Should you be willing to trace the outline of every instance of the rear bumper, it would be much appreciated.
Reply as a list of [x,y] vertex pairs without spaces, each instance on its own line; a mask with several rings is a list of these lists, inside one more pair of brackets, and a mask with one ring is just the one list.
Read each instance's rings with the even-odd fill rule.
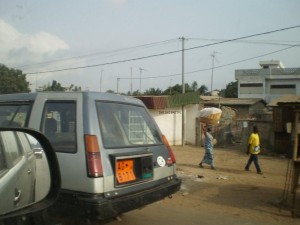
[[[125,195],[118,197],[108,199],[102,196],[89,194],[90,195],[76,195],[76,201],[73,197],[72,205],[79,209],[82,213],[84,210],[86,217],[97,219],[107,219],[115,217],[120,214],[136,209],[149,204],[163,199],[173,194],[179,190],[181,185],[181,179],[176,178],[168,182],[145,190],[130,194]],[[61,193],[61,200],[65,201],[64,197],[67,193]]]

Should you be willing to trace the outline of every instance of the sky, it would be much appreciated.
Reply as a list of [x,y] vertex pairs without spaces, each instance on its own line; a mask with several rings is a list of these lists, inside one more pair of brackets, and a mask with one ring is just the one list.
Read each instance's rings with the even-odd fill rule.
[[[150,0],[88,0],[84,1],[74,0],[9,0],[0,0],[0,63],[9,67],[22,70],[30,84],[31,90],[50,84],[54,80],[66,87],[73,85],[89,91],[104,91],[111,90],[125,93],[139,90],[144,91],[151,88],[164,90],[177,84],[197,82],[199,86],[206,85],[209,90],[224,89],[228,83],[235,81],[235,69],[260,69],[259,60],[280,60],[286,68],[300,67],[300,12],[300,0]],[[224,41],[238,38],[244,38],[234,41]],[[183,61],[182,48],[185,48]]]

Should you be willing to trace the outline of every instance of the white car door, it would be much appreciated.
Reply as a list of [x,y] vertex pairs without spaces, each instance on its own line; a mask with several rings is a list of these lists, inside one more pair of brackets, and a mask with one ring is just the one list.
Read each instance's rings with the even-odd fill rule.
[[27,160],[25,156],[21,146],[16,136],[15,132],[7,131],[9,132],[2,132],[0,138],[2,155],[5,159],[5,166],[6,168],[2,170],[1,179],[0,193],[3,193],[3,196],[0,196],[1,201],[0,204],[0,213],[5,213],[1,210],[6,210],[11,211],[20,207],[27,205],[33,201],[32,195],[30,173],[28,173],[28,169]]

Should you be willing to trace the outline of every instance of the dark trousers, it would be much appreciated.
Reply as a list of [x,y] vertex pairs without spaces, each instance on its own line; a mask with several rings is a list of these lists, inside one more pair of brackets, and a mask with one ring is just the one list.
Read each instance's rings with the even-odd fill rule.
[[245,168],[247,170],[249,170],[250,165],[251,167],[251,165],[253,161],[256,168],[257,173],[258,172],[262,172],[261,171],[258,161],[258,155],[256,154],[250,154],[250,156],[247,164]]

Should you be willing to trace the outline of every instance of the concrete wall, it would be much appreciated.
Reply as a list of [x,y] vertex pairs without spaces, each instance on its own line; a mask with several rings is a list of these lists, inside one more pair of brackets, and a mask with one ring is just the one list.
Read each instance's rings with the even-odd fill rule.
[[[158,125],[163,134],[167,137],[170,145],[182,145],[182,107],[177,107],[175,108],[171,108],[159,110],[149,110],[152,116]],[[196,142],[196,125],[195,121],[198,114],[198,106],[199,105],[195,104],[185,106],[186,124],[185,132],[185,136],[186,144],[190,144],[194,145]]]
[[186,111],[186,144],[190,144],[195,145],[196,143],[196,119],[199,115],[199,108],[198,104],[190,104],[192,105],[188,105],[185,107]]
[[160,110],[149,110],[152,116],[158,125],[161,131],[166,137],[169,142],[170,145],[180,145],[181,143],[182,137],[181,133],[182,127],[182,109],[178,107],[179,108],[171,108]]
[[[266,84],[266,89],[268,92],[265,99],[267,103],[273,100],[278,98],[283,95],[299,95],[300,93],[300,80],[298,79],[285,79],[287,80],[279,79],[275,79],[271,80],[268,80]],[[285,89],[277,90],[277,93],[269,93],[273,91],[271,91],[271,85],[294,85],[296,86],[295,89]],[[275,92],[274,89],[273,92]]]

